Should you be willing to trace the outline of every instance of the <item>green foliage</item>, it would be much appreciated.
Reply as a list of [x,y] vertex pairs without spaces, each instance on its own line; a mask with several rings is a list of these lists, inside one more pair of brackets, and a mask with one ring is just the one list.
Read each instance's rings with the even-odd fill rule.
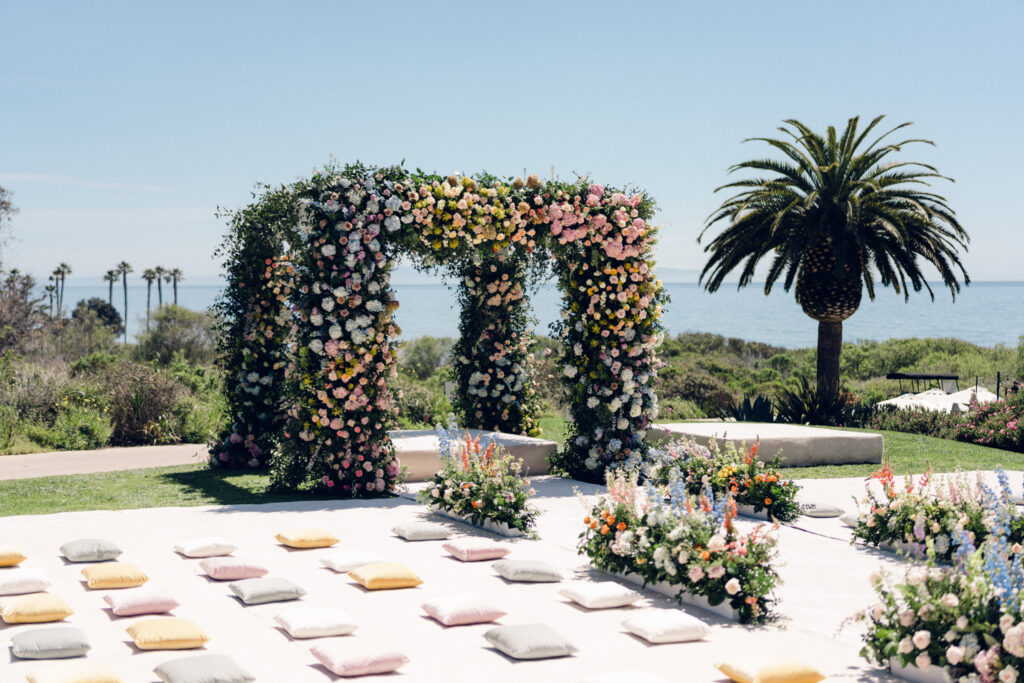
[[955,439],[1012,451],[1024,453],[1024,397],[1020,393],[1009,401],[996,401],[985,404],[972,404],[968,412],[955,427]]
[[846,396],[839,393],[820,392],[816,386],[812,386],[805,377],[799,377],[796,388],[783,390],[778,397],[778,421],[796,424],[830,425],[834,426],[844,424],[844,414],[847,404]]
[[101,324],[110,329],[115,336],[121,334],[124,330],[122,316],[111,304],[98,297],[93,297],[87,300],[80,300],[72,312],[73,320],[85,321],[89,316],[94,316]]
[[881,406],[876,409],[866,425],[873,429],[895,431],[907,433],[920,434],[941,438],[953,439],[958,425],[960,417],[941,411],[931,411],[918,408],[898,409],[893,406]]
[[399,362],[399,369],[414,376],[420,380],[426,380],[434,376],[436,372],[447,365],[454,341],[449,338],[440,338],[427,336],[415,339],[407,343],[401,351]]
[[69,369],[72,376],[94,374],[107,370],[116,364],[119,360],[118,355],[104,351],[97,351],[77,359],[70,364]]
[[452,407],[444,392],[444,384],[449,374],[444,370],[439,370],[423,381],[417,381],[417,376],[400,370],[392,384],[398,409],[398,427],[402,429],[431,429],[438,425],[443,425],[452,411]]
[[752,403],[749,396],[744,397],[743,401],[734,406],[730,411],[731,415],[736,421],[743,422],[751,422],[772,423],[776,421],[776,416],[774,407],[770,399],[763,395],[758,395]]
[[215,356],[215,343],[213,335],[213,319],[208,313],[192,311],[175,305],[167,305],[156,311],[152,317],[153,324],[151,330],[140,335],[136,349],[137,354],[141,360],[156,360],[162,364],[168,364],[175,355],[180,353],[190,364],[211,364]]

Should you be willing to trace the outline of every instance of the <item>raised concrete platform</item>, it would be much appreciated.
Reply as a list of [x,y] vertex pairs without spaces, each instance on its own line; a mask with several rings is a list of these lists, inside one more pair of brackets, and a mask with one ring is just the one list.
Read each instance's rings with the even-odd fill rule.
[[[434,430],[394,430],[389,433],[402,465],[408,467],[406,482],[428,481],[441,467],[438,438]],[[474,429],[467,430],[474,439],[479,436],[482,442],[491,437],[514,457],[523,459],[525,472],[531,476],[545,474],[549,471],[549,457],[557,451],[558,444],[547,440],[517,435]]]
[[728,441],[740,446],[745,442],[748,446],[760,439],[759,459],[767,461],[779,453],[783,466],[807,466],[841,464],[881,463],[883,454],[883,437],[879,434],[785,424],[738,422],[695,422],[653,425],[647,432],[647,441],[654,444],[663,442],[675,435],[686,435],[705,445],[713,438],[722,442]]

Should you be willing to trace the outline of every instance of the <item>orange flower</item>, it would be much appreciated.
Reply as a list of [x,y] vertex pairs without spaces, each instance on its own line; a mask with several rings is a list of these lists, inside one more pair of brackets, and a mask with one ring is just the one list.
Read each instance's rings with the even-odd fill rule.
[[624,522],[619,522],[616,527],[619,531],[624,531],[627,527],[626,523]]
[[474,509],[478,507],[478,505],[476,501],[471,501],[471,505]]
[[615,524],[615,519],[614,515],[610,515],[606,518],[607,524],[611,525]]
[[600,533],[603,535],[607,535],[610,531],[610,527],[606,524],[601,526]]
[[590,517],[588,516],[586,516],[584,520],[585,525],[589,525],[591,522],[592,521]]
[[596,530],[598,527],[598,523],[596,520],[592,520],[589,525],[591,530]]
[[701,552],[701,558],[704,560],[708,560],[710,557],[710,552],[705,550]]
[[730,487],[730,492],[735,495],[738,491],[738,487],[735,485],[734,485]]
[[772,503],[772,499],[766,497],[764,500],[765,505],[771,505]]

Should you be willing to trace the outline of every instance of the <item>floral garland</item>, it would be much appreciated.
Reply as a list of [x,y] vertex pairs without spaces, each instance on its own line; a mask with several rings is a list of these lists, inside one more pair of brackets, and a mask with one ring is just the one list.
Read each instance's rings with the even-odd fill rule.
[[[272,479],[276,488],[317,487],[345,496],[379,495],[394,490],[400,468],[387,434],[395,414],[387,384],[395,372],[397,326],[391,319],[396,306],[389,275],[398,254],[407,254],[421,267],[449,266],[461,276],[464,322],[456,366],[461,392],[458,402],[466,423],[522,433],[535,433],[536,398],[529,365],[524,292],[531,261],[551,259],[565,299],[562,321],[555,327],[564,345],[563,380],[573,422],[559,464],[575,477],[597,480],[609,465],[638,465],[646,449],[641,435],[657,414],[655,349],[661,342],[660,310],[667,297],[653,274],[653,202],[642,194],[629,195],[583,181],[573,184],[543,183],[534,176],[506,183],[490,176],[442,178],[408,173],[399,167],[376,168],[354,165],[320,174],[291,196],[305,207],[300,232],[291,239],[295,289],[290,297],[293,339],[274,337],[279,346],[294,343],[285,375],[287,422]],[[268,311],[245,311],[263,317]]]
[[709,485],[717,496],[731,494],[738,505],[750,506],[755,513],[764,510],[773,518],[783,522],[792,521],[800,515],[800,509],[796,499],[800,487],[782,476],[778,454],[768,464],[758,459],[759,443],[754,443],[746,454],[730,441],[721,446],[717,439],[712,439],[708,448],[685,437],[667,443],[662,449],[652,450],[646,468],[646,476],[657,485],[669,485],[677,479],[690,495],[697,495]]
[[586,527],[580,536],[579,553],[587,555],[598,569],[614,573],[632,573],[640,575],[646,585],[665,581],[679,588],[679,592],[706,597],[711,605],[726,603],[737,610],[743,623],[764,621],[771,617],[773,601],[771,594],[780,581],[774,562],[777,555],[775,533],[778,525],[761,524],[747,534],[734,526],[735,505],[730,495],[717,498],[709,488],[700,498],[691,497],[680,484],[670,489],[638,486],[636,472],[629,474],[619,470],[607,474],[607,492],[592,505],[579,496],[588,513],[584,520]]

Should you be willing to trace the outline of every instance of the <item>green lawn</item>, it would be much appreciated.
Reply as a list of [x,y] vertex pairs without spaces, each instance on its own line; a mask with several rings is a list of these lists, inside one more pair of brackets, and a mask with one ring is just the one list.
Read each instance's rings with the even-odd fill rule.
[[[268,481],[268,475],[210,470],[204,465],[183,466],[83,475],[74,475],[20,480],[0,481],[0,516],[6,516],[100,509],[125,509],[149,507],[248,504],[319,498],[308,494],[263,494]],[[886,456],[898,474],[921,473],[929,464],[938,472],[975,469],[992,469],[1000,465],[1007,469],[1024,469],[1024,454],[1016,453],[929,437],[888,431],[883,433]],[[787,469],[787,473],[794,478],[866,477],[876,469],[877,465],[845,465]],[[545,437],[559,442],[565,434],[565,421],[558,417],[540,418]]]

